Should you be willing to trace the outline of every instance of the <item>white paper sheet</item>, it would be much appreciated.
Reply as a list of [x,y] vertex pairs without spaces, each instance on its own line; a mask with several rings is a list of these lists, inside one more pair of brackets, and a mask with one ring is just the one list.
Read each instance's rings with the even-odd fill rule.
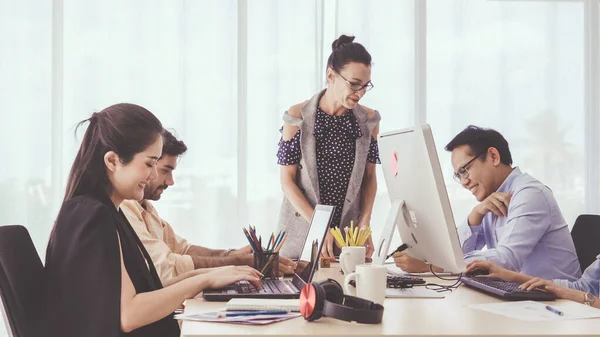
[[[554,303],[549,304],[532,301],[520,301],[518,302],[509,302],[471,305],[470,308],[481,310],[521,320],[530,321],[546,321],[565,320],[595,318],[600,317],[600,309],[593,308],[585,305],[570,301],[566,302]],[[546,309],[546,304],[563,312],[563,317]]]
[[173,317],[176,319],[194,321],[214,322],[218,322],[240,324],[263,325],[281,321],[301,316],[299,313],[293,313],[273,315],[253,315],[243,316],[223,317],[219,317],[219,314],[227,312],[224,310],[218,310],[220,311],[198,312],[178,314]]

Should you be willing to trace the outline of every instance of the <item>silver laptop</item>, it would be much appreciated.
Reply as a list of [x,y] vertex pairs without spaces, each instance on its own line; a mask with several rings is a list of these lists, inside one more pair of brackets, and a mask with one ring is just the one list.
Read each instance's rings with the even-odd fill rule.
[[[239,281],[222,289],[208,289],[203,292],[203,299],[210,301],[228,301],[232,298],[299,298],[300,292],[304,285],[311,282],[314,274],[317,261],[323,246],[323,242],[329,228],[335,206],[317,205],[315,209],[308,233],[303,239],[304,241],[301,255],[301,261],[298,261],[298,265],[293,276],[292,280],[271,279],[263,280],[263,284],[262,288],[258,288],[247,281]],[[312,251],[311,247],[314,242],[318,242],[318,247],[313,259],[311,260]],[[288,238],[284,244],[285,245],[289,239],[298,239],[296,238]]]

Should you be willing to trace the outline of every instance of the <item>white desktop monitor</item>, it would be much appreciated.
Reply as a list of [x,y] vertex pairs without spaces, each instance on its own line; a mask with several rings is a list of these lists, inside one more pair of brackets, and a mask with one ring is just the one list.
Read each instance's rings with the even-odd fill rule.
[[380,256],[387,254],[390,240],[396,226],[403,242],[409,246],[408,254],[414,257],[452,272],[459,273],[465,271],[465,263],[443,177],[430,126],[425,124],[417,127],[384,133],[380,135],[379,144],[381,162],[388,192],[392,204],[384,232],[384,238],[379,251]]

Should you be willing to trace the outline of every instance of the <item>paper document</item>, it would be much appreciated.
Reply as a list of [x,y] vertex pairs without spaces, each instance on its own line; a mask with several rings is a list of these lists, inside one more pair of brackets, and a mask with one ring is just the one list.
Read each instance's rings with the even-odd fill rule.
[[220,310],[218,311],[187,313],[180,314],[173,316],[176,319],[192,321],[215,322],[256,325],[263,325],[281,321],[297,317],[301,317],[299,313],[294,313],[271,315],[252,315],[246,316],[220,317],[219,315],[227,312],[224,310]]
[[[530,321],[544,321],[565,320],[595,318],[600,317],[600,310],[589,306],[570,301],[566,302],[554,303],[549,304],[532,301],[520,301],[516,302],[509,302],[471,305],[470,308],[481,310],[521,320]],[[563,313],[562,316],[546,308],[547,305],[554,309],[556,309]]]
[[422,286],[416,286],[412,288],[406,288],[402,289],[398,288],[386,288],[386,298],[443,298],[446,296],[443,294],[430,289],[428,289]]
[[[401,276],[408,275],[422,277],[435,276],[432,272],[412,273],[407,272],[398,267],[395,264],[391,263],[393,264],[386,263],[387,270],[388,274],[395,275],[403,275]],[[453,273],[447,272],[437,272],[434,274],[441,276],[446,276],[459,275]]]

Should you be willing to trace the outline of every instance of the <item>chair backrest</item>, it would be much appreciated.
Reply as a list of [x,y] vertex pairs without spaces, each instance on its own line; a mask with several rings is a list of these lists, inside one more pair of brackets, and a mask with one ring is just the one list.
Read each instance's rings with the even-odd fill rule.
[[600,215],[583,214],[583,215],[578,216],[571,231],[571,235],[575,245],[576,251],[580,264],[582,272],[594,262],[598,254],[600,254]]
[[34,337],[34,329],[37,324],[39,308],[42,304],[42,293],[44,270],[42,263],[26,228],[19,225],[0,226],[0,293],[8,326],[14,337]]

